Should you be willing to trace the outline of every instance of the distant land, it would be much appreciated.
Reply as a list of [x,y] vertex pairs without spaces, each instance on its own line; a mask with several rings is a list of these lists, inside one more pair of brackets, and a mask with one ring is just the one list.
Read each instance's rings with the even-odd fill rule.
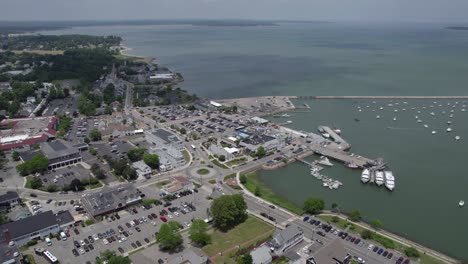
[[468,26],[447,26],[449,27],[445,27],[445,29],[456,30],[468,30]]

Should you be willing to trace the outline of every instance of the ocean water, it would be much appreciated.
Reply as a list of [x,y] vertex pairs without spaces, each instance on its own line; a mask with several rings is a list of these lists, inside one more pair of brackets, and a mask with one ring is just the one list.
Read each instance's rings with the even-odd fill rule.
[[[278,26],[266,27],[212,27],[181,25],[171,26],[113,26],[79,27],[55,31],[47,31],[42,34],[74,34],[119,35],[125,39],[125,45],[132,48],[131,54],[156,57],[158,63],[182,73],[185,79],[182,87],[200,96],[214,99],[268,95],[468,95],[468,59],[468,32],[443,29],[444,25],[428,24],[356,24],[334,23],[283,23]],[[335,201],[345,210],[359,209],[367,219],[377,218],[383,221],[385,227],[419,242],[457,257],[467,259],[468,229],[465,224],[468,217],[468,208],[457,208],[459,199],[468,200],[468,179],[465,164],[468,140],[468,112],[461,112],[461,99],[452,120],[453,133],[446,133],[448,114],[442,115],[441,111],[449,111],[456,100],[444,101],[444,105],[434,110],[428,109],[433,102],[428,100],[408,101],[407,107],[403,107],[403,100],[398,100],[399,107],[388,107],[389,101],[331,100],[309,100],[310,113],[296,113],[286,120],[293,120],[292,128],[315,131],[318,125],[337,126],[343,130],[343,137],[351,143],[353,152],[372,158],[381,157],[389,164],[397,179],[397,189],[391,193],[384,189],[361,184],[359,180],[359,172],[348,170],[337,164],[323,173],[344,182],[344,187],[333,191],[323,188],[309,173],[308,168],[301,164],[294,164],[276,171],[262,172],[261,177],[271,188],[299,205],[309,196],[323,197],[329,205]],[[416,123],[415,115],[421,116],[423,123]],[[453,140],[455,135],[462,137],[460,141]],[[356,110],[359,104],[363,109],[362,113]],[[431,135],[431,130],[438,130],[437,135]],[[425,123],[430,126],[427,130],[421,126]],[[428,115],[432,111],[436,112],[435,116]],[[306,101],[297,100],[298,105]],[[382,119],[374,118],[378,113]]]

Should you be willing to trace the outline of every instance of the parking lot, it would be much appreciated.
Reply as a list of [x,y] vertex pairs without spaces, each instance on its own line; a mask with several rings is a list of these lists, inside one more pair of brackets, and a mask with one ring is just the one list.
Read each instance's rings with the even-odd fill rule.
[[60,189],[69,184],[73,179],[77,179],[81,180],[85,179],[89,179],[90,175],[89,169],[87,170],[80,164],[73,164],[75,165],[70,165],[66,167],[61,168],[48,171],[43,175],[38,176],[42,181],[44,186],[55,185]]
[[[192,219],[207,219],[206,209],[209,202],[203,201],[208,194],[200,190],[173,200],[159,205],[151,204],[149,209],[144,208],[140,205],[131,207],[126,210],[113,214],[104,220],[84,228],[78,227],[68,231],[68,237],[66,241],[62,241],[54,239],[52,246],[47,246],[45,242],[41,242],[35,247],[42,247],[51,252],[62,263],[93,263],[100,252],[109,249],[123,255],[138,248],[146,246],[155,241],[155,235],[163,221],[176,221],[180,224],[182,228],[189,228]],[[40,257],[36,257],[39,263],[46,263],[44,258]],[[191,209],[192,205],[195,210]],[[153,249],[157,250],[157,246]]]

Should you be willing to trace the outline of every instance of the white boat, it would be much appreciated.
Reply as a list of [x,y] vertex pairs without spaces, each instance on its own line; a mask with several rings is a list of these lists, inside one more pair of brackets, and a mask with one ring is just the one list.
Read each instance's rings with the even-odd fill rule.
[[334,128],[333,130],[336,134],[340,135],[338,134],[341,134],[342,131],[340,129]]
[[396,121],[398,119],[395,117],[394,116],[393,121]]
[[437,132],[435,130],[431,132],[434,136]]
[[417,122],[420,123],[423,121],[420,119],[418,119]]
[[449,126],[452,122],[451,121],[447,121],[447,123]]
[[386,188],[390,190],[391,192],[395,187],[395,179],[392,172],[390,171],[384,171],[385,183]]
[[398,109],[395,109],[394,112],[398,112]]
[[464,202],[465,201],[461,200],[459,202],[459,207],[460,207],[464,206]]
[[322,133],[322,135],[323,137],[328,139],[329,137],[330,139],[330,134],[326,133]]
[[426,124],[424,124],[424,128],[428,128],[428,125]]
[[455,140],[457,140],[457,141],[461,139],[460,136],[455,136]]
[[416,115],[415,118],[416,119],[420,118]]
[[382,171],[376,171],[375,176],[375,182],[378,186],[382,186],[380,185],[384,184],[384,176]]
[[431,112],[430,115],[434,116],[436,114],[433,112]]
[[464,107],[463,109],[460,110],[463,112],[465,112],[466,111]]
[[330,167],[334,165],[329,161],[330,160],[326,157],[323,156],[316,162],[322,165],[329,166],[330,166]]
[[380,119],[380,115],[377,115],[376,118],[379,119]]
[[383,110],[383,107],[378,108],[381,110]]
[[447,128],[446,131],[447,132],[451,132],[453,130],[451,128]]
[[365,183],[369,182],[370,178],[370,174],[368,169],[364,169],[362,172],[361,177],[361,182],[364,183]]

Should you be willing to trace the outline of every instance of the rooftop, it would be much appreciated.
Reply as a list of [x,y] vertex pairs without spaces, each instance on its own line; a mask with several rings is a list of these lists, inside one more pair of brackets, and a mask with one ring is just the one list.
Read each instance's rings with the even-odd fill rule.
[[171,132],[164,129],[157,129],[150,132],[155,136],[156,136],[167,143],[176,142],[180,141],[180,140],[176,135]]
[[137,189],[131,184],[126,184],[116,188],[112,188],[105,186],[98,192],[93,193],[89,194],[82,198],[83,205],[87,208],[89,213],[94,216],[106,213],[110,211],[118,209],[126,205],[141,199],[140,195]]
[[7,201],[9,201],[13,199],[19,199],[19,195],[15,192],[11,191],[9,191],[4,194],[0,195],[0,203]]
[[0,233],[5,234],[6,238],[14,239],[37,231],[57,224],[57,219],[55,215],[54,215],[52,211],[48,211],[26,218],[16,221],[5,224],[0,226]]
[[44,141],[51,137],[55,137],[56,133],[56,127],[58,123],[57,117],[53,116],[46,117],[23,118],[13,119],[8,119],[0,121],[0,148],[7,149],[16,148],[25,145],[29,145]]
[[56,141],[49,142],[45,142],[41,143],[41,151],[48,159],[52,159],[63,156],[73,154],[79,152],[77,148],[73,147],[67,143],[60,140],[56,140]]

